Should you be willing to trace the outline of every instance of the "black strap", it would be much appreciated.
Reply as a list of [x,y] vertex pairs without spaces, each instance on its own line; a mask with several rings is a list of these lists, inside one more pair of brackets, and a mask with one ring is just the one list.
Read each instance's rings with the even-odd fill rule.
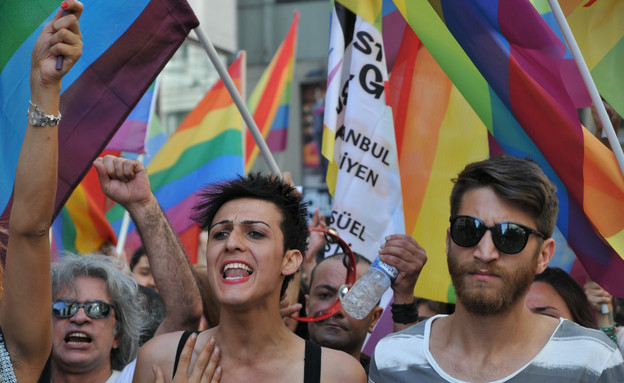
[[305,346],[304,373],[304,383],[321,383],[321,347],[313,342],[306,340]]
[[174,377],[177,370],[178,365],[180,356],[183,349],[186,343],[186,342],[192,333],[196,333],[198,334],[201,332],[197,331],[186,330],[182,334],[177,348],[174,365],[173,369],[172,378]]

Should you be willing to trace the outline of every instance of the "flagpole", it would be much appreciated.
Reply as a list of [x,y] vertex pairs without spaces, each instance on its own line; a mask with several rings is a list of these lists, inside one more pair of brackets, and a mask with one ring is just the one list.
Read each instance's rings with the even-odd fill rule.
[[624,176],[624,155],[613,127],[596,86],[592,78],[586,63],[582,55],[565,17],[557,1],[558,0],[547,0],[558,23],[583,79],[589,91],[592,100],[596,108],[601,122],[619,166],[622,173]]
[[[605,107],[585,61],[570,28],[557,0],[547,0],[558,23],[583,79],[598,113],[601,122],[617,161],[621,172],[624,176],[624,155]],[[607,304],[603,303],[599,306],[602,314],[607,314],[609,311]]]
[[[122,253],[124,248],[128,233],[129,226],[130,220],[130,216],[129,211],[125,210],[121,225],[116,248],[117,255],[120,259],[122,257]],[[142,163],[143,158],[144,154],[138,154],[137,160]],[[150,114],[151,116],[151,111]]]
[[213,45],[199,25],[194,30],[202,46],[203,46],[225,85],[242,116],[260,151],[267,162],[272,173],[281,178],[281,173],[278,166],[273,157],[268,147],[246,105],[225,67],[220,60],[216,51]]

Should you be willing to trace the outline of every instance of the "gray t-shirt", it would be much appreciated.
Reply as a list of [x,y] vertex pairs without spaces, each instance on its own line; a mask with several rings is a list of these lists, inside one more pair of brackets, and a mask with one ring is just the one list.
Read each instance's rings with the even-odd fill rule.
[[[614,343],[600,331],[585,328],[565,319],[561,319],[551,338],[541,351],[526,365],[506,377],[495,382],[527,383],[532,382],[564,383],[575,382],[624,382],[624,367],[622,355]],[[424,322],[410,327],[402,331],[388,335],[377,344],[371,361],[369,383],[443,382],[465,383],[444,372],[436,362],[429,350],[431,324],[440,314]]]

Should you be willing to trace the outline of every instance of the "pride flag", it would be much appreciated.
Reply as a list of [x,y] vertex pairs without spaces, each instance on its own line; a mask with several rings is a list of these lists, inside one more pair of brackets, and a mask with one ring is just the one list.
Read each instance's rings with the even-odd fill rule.
[[97,173],[92,166],[80,183],[74,190],[54,222],[52,228],[52,232],[57,253],[62,250],[78,254],[85,254],[98,251],[105,244],[116,245],[117,238],[105,216],[106,208],[106,198],[101,190]]
[[398,9],[488,129],[490,155],[506,153],[520,157],[532,157],[558,187],[560,210],[555,237],[564,251],[567,242],[591,277],[616,296],[624,296],[624,287],[621,276],[624,271],[624,223],[621,219],[624,213],[624,179],[617,165],[614,155],[580,124],[573,102],[566,89],[562,69],[566,48],[528,1],[483,1],[448,3],[410,2],[394,0]]
[[148,127],[150,119],[153,114],[155,105],[159,80],[153,82],[123,123],[117,131],[107,146],[107,150],[118,151],[122,151],[142,154],[146,153],[146,144]]
[[[199,199],[197,193],[200,189],[211,183],[233,178],[243,173],[242,146],[242,118],[224,84],[220,79],[206,94],[198,104],[187,116],[151,161],[147,167],[152,190],[166,214],[174,230],[178,233],[184,232],[193,225],[193,221],[189,218]],[[245,64],[245,56],[243,51],[227,70],[238,89],[242,93]],[[107,213],[107,217],[116,231],[120,227],[124,210],[117,205]],[[141,243],[135,226],[131,224],[125,248],[132,251]]]
[[[284,40],[276,52],[248,100],[247,105],[257,126],[265,140],[271,152],[282,151],[286,148],[289,118],[291,85],[294,71],[296,38],[298,29],[299,13],[295,11],[292,24]],[[245,173],[249,172],[259,153],[259,150],[249,130],[246,130],[244,143]]]
[[[620,115],[624,115],[624,72],[622,68],[624,64],[624,2],[617,0],[602,0],[598,1],[584,0],[559,0],[560,5],[575,38],[594,81],[601,95]],[[535,6],[556,32],[560,33],[548,4],[546,0],[532,0]]]
[[[80,22],[84,46],[82,58],[63,79],[61,106],[63,117],[59,129],[59,177],[55,212],[56,216],[72,191],[129,113],[190,31],[199,23],[185,0],[139,0],[128,2],[108,2],[84,0],[85,8]],[[10,2],[0,2],[0,35],[4,37],[0,49],[0,177],[0,211],[4,211],[2,222],[6,222],[10,210],[7,206],[12,192],[16,165],[25,130],[24,108],[29,103],[29,72],[32,47],[42,28],[59,8],[58,0],[31,0],[17,4]]]

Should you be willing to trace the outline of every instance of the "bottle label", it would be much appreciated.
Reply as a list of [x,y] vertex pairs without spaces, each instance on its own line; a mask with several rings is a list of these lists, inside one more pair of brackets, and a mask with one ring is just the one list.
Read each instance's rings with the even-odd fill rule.
[[373,267],[381,271],[392,281],[393,281],[397,278],[398,274],[398,270],[394,267],[387,264],[381,261],[380,262],[379,256],[371,265],[370,267]]

